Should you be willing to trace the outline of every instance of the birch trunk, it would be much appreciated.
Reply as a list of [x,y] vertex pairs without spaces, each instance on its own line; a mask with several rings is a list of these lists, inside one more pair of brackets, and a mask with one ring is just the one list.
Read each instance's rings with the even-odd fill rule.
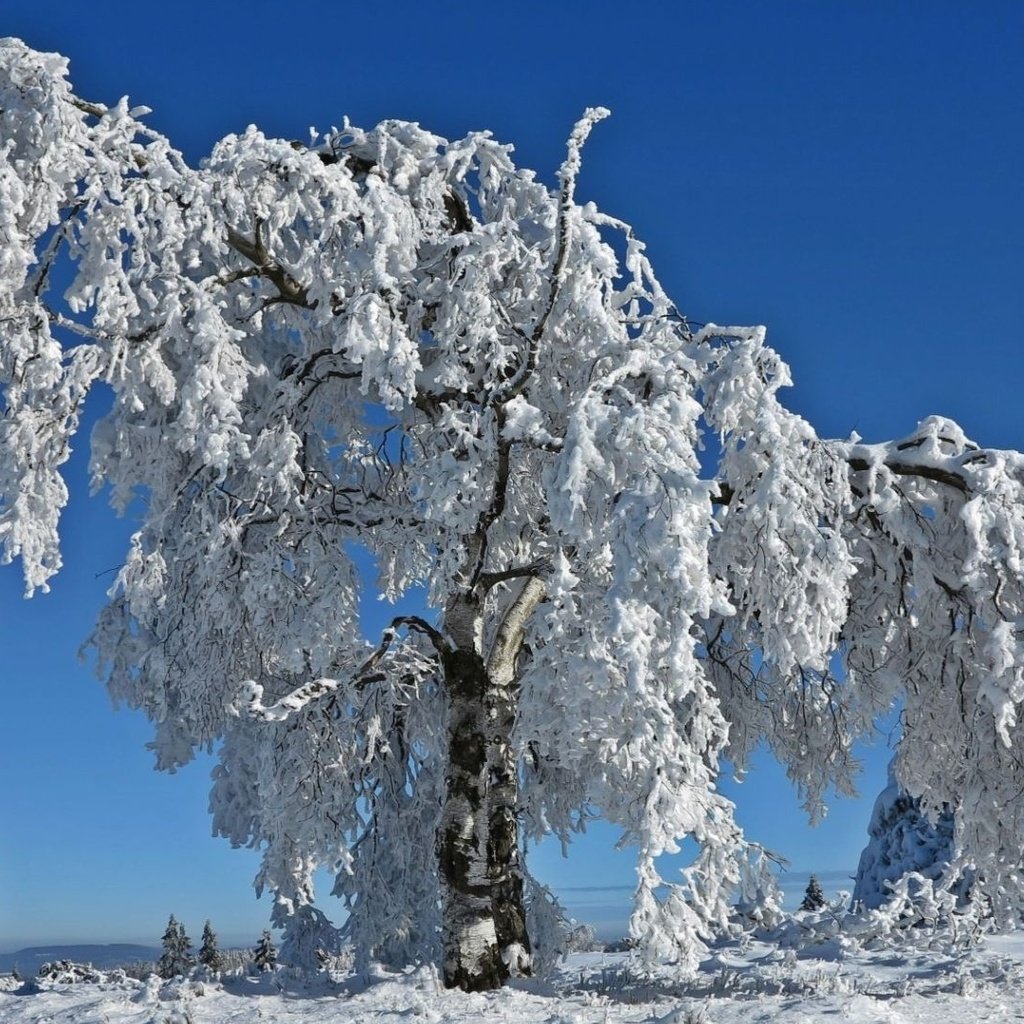
[[487,663],[478,652],[478,624],[469,605],[459,602],[448,606],[449,635],[456,645],[441,655],[448,706],[448,762],[445,801],[439,835],[439,871],[443,888],[443,963],[445,985],[472,991],[498,988],[511,977],[531,974],[530,942],[527,932],[518,828],[518,773],[513,738],[517,710],[516,661],[522,642],[524,624],[543,595],[543,584],[531,579],[506,613]]
[[443,914],[443,969],[445,986],[474,991],[498,988],[508,979],[508,971],[499,954],[489,856],[488,746],[486,697],[488,684],[485,662],[477,652],[456,648],[442,656],[448,707],[448,759],[445,800],[439,835],[439,872],[442,884]]

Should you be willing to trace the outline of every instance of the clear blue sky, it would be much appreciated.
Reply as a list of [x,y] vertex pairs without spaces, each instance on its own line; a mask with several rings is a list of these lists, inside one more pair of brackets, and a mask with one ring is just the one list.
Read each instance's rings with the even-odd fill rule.
[[[1020,392],[1024,377],[1024,141],[1024,3],[785,2],[615,3],[593,0],[471,4],[400,0],[384,3],[115,3],[0,3],[0,32],[69,55],[78,92],[109,103],[124,94],[155,109],[150,121],[195,160],[218,138],[252,123],[291,139],[349,118],[366,127],[385,117],[412,119],[449,138],[483,127],[516,146],[519,160],[553,182],[567,131],[584,107],[603,103],[614,111],[588,144],[579,195],[636,225],[669,292],[693,320],[768,324],[770,339],[792,365],[797,385],[788,398],[826,436],[844,436],[854,429],[871,441],[904,434],[929,413],[952,415],[982,445],[1024,448]],[[55,940],[157,940],[171,911],[196,935],[209,916],[225,940],[250,942],[265,925],[269,908],[250,891],[257,857],[211,838],[206,809],[209,763],[166,777],[153,772],[142,718],[112,711],[102,689],[75,659],[121,557],[128,528],[87,495],[81,457],[70,468],[75,499],[66,521],[65,569],[49,596],[23,602],[17,569],[0,571],[0,629],[3,639],[0,769],[4,783],[0,840],[0,950]],[[863,842],[871,800],[884,781],[885,750],[867,751],[863,801],[837,803],[824,827],[809,831],[781,772],[764,762],[734,794],[749,833],[808,871],[853,868]],[[597,828],[566,865],[542,848],[536,866],[557,887],[630,885],[631,858],[613,851],[610,831]]]

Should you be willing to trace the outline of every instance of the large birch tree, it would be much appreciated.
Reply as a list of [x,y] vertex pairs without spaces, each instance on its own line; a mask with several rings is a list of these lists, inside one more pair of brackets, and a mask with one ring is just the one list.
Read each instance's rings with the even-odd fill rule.
[[[588,110],[571,135],[554,190],[513,164],[510,148],[479,132],[452,143],[404,121],[335,130],[302,143],[268,138],[255,128],[225,138],[194,168],[124,100],[110,107],[74,95],[63,59],[6,39],[0,45],[0,543],[3,561],[20,559],[29,595],[60,570],[59,518],[68,496],[61,476],[89,394],[99,387],[111,403],[91,435],[92,481],[122,510],[134,501],[141,519],[91,642],[111,695],[151,717],[158,767],[173,770],[207,747],[220,753],[211,799],[215,832],[264,851],[258,886],[270,889],[293,958],[332,941],[333,928],[313,898],[313,870],[331,867],[348,913],[343,929],[365,958],[440,957],[447,985],[487,989],[533,969],[529,920],[551,917],[521,858],[527,837],[571,836],[599,812],[639,851],[633,930],[648,952],[693,964],[738,895],[760,888],[757,847],[748,846],[716,784],[723,754],[739,766],[762,738],[786,765],[813,815],[828,785],[852,786],[852,744],[900,697],[905,729],[895,772],[910,794],[957,811],[953,877],[970,861],[1008,895],[995,911],[1010,914],[1024,826],[1019,805],[1024,465],[1018,453],[980,450],[952,421],[931,417],[898,443],[824,440],[777,399],[790,375],[759,328],[692,327],[665,293],[628,225],[575,198],[582,144],[604,110]],[[380,636],[364,637],[357,610],[367,587],[392,601],[423,587],[423,613],[397,616]],[[681,878],[662,878],[657,860],[690,837],[700,852]],[[52,281],[70,265],[72,284],[58,295]]]

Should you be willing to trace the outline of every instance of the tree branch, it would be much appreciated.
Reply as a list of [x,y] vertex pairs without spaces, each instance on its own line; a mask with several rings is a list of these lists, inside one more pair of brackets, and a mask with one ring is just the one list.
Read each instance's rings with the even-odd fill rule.
[[[569,246],[569,211],[573,204],[575,188],[580,166],[580,152],[594,125],[610,114],[605,108],[590,108],[575,125],[569,139],[567,156],[559,171],[561,186],[556,241],[556,253],[551,273],[551,282],[547,302],[528,340],[527,352],[523,363],[512,377],[494,394],[493,403],[503,404],[522,393],[537,366],[540,344],[547,324],[552,314],[561,290],[564,266]],[[525,333],[516,328],[516,333],[525,338]]]
[[[915,476],[941,483],[954,488],[965,494],[969,493],[969,487],[967,481],[960,475],[950,470],[925,464],[916,464],[885,460],[883,463],[888,470],[896,475],[905,476]],[[872,464],[866,459],[852,457],[846,460],[853,471],[865,471],[870,469]]]
[[102,118],[109,112],[109,108],[101,104],[97,104],[86,101],[72,95],[70,101],[73,106],[85,113],[98,119]]
[[307,289],[276,261],[270,255],[259,236],[260,225],[257,220],[254,240],[250,240],[229,226],[227,230],[227,239],[228,245],[251,262],[258,268],[260,275],[273,283],[278,290],[280,301],[305,308],[313,308],[309,300]]
[[[262,686],[254,680],[247,680],[242,683],[243,693],[246,698],[246,712],[250,717],[266,722],[283,722],[311,703],[336,691],[344,681],[336,678],[322,677],[304,684],[272,705],[266,706],[262,701],[264,691]],[[383,632],[378,646],[347,681],[352,687],[361,688],[370,683],[385,678],[374,671],[393,643],[402,627],[423,633],[429,637],[436,650],[440,653],[449,650],[449,645],[440,632],[419,616],[397,616]]]
[[[879,463],[896,476],[907,476],[923,478],[954,488],[964,495],[971,495],[971,488],[967,479],[952,469],[928,464],[907,462],[886,459]],[[731,484],[726,481],[716,481],[719,493],[711,497],[712,504],[726,506],[731,503],[735,495],[735,491]],[[851,470],[857,472],[864,472],[879,464],[858,456],[849,456],[844,459]],[[979,450],[974,450],[967,455],[969,460],[974,461],[983,453]]]
[[546,560],[539,560],[527,565],[519,566],[500,571],[490,572],[481,572],[477,577],[477,584],[483,591],[487,591],[497,584],[508,580],[520,578],[537,578],[550,569],[550,562]]
[[[481,514],[477,530],[479,550],[470,585],[474,589],[480,582],[488,544],[487,534],[490,527],[503,513],[506,503],[512,441],[503,437],[506,404],[522,393],[536,370],[542,337],[561,291],[563,271],[569,246],[569,212],[573,204],[575,187],[580,165],[580,152],[594,125],[610,114],[605,108],[589,108],[576,124],[569,138],[567,156],[559,171],[561,186],[556,242],[557,249],[551,273],[551,282],[547,302],[528,340],[525,359],[516,372],[487,398],[485,404],[495,405],[497,437],[497,463],[493,498],[490,504]],[[513,324],[500,304],[499,309],[519,336],[525,338],[525,333]]]
[[499,627],[487,661],[487,670],[492,682],[499,686],[509,686],[515,678],[515,660],[522,647],[527,622],[539,604],[544,600],[546,592],[544,581],[534,575],[527,582],[506,612]]

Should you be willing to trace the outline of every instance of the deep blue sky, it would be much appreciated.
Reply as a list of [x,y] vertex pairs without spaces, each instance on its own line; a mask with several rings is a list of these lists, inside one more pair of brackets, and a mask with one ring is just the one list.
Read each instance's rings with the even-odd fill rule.
[[[1020,195],[1024,160],[1024,5],[1017,3],[701,3],[517,2],[491,5],[432,2],[344,3],[24,3],[0,2],[0,32],[69,55],[79,95],[110,103],[124,94],[155,109],[150,122],[196,160],[222,135],[252,123],[289,138],[350,119],[366,127],[385,117],[412,119],[449,138],[483,127],[516,146],[519,161],[553,182],[567,132],[584,107],[601,103],[614,111],[589,142],[578,195],[631,222],[648,246],[664,285],[693,320],[765,324],[797,379],[788,399],[826,436],[857,431],[871,441],[904,434],[930,412],[951,415],[985,446],[1024,447],[1019,395],[1024,376],[1024,201]],[[251,895],[257,857],[209,837],[207,763],[166,778],[152,772],[146,722],[126,712],[113,713],[101,688],[75,659],[120,559],[128,527],[88,498],[80,459],[70,469],[76,499],[66,522],[66,568],[49,595],[25,604],[16,568],[0,572],[0,627],[4,644],[0,760],[4,789],[0,854],[0,949],[51,940],[157,940],[171,911],[196,935],[208,916],[228,941],[252,941],[270,910]],[[838,803],[823,828],[810,832],[781,773],[765,763],[734,793],[749,833],[808,871],[852,868],[862,845],[872,797],[884,780],[885,750],[868,751],[863,801]],[[537,858],[540,872],[558,887],[630,885],[630,857],[611,852],[612,834],[599,828],[565,865],[546,849]]]

